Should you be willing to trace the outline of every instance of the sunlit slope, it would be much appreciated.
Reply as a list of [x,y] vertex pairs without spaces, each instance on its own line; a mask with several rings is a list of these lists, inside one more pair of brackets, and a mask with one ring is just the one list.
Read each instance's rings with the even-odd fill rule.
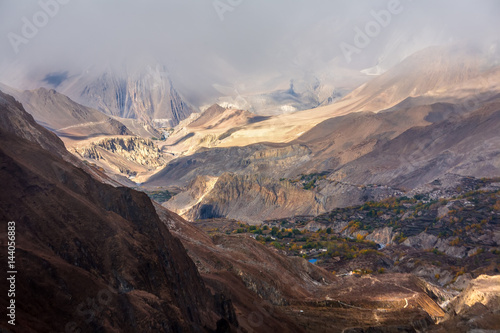
[[[475,97],[499,91],[500,73],[498,64],[494,57],[464,46],[456,47],[433,47],[414,54],[392,69],[355,90],[337,103],[319,108],[274,116],[255,122],[240,123],[236,124],[232,121],[215,127],[202,124],[191,128],[187,127],[178,130],[168,141],[169,149],[178,153],[189,154],[201,147],[220,147],[243,146],[260,142],[286,143],[294,140],[307,131],[327,119],[362,111],[380,112],[396,105],[409,97],[426,97],[426,104],[451,100],[465,104],[474,104]],[[237,113],[237,109],[225,112]]]

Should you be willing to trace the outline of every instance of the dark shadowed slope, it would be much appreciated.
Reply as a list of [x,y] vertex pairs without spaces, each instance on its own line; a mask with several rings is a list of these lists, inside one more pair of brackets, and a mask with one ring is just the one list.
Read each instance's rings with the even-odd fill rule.
[[[144,194],[125,188],[116,188],[100,183],[83,171],[61,159],[58,152],[65,147],[54,135],[41,127],[9,96],[0,93],[0,180],[3,188],[0,193],[1,247],[1,262],[7,262],[6,226],[8,221],[16,221],[16,268],[18,272],[16,283],[16,326],[7,326],[3,318],[0,325],[15,332],[59,332],[81,328],[81,332],[201,332],[215,330],[217,321],[221,320],[223,309],[231,309],[231,305],[217,302],[205,286],[196,269],[180,242],[171,235],[166,227],[159,219],[149,198]],[[1,307],[6,309],[8,299],[1,297]]]

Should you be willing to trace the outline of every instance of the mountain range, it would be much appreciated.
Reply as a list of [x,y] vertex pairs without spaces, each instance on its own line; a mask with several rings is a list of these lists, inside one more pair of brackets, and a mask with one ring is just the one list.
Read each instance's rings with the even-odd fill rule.
[[141,186],[149,188],[175,185],[185,190],[164,205],[190,219],[222,216],[256,222],[268,218],[277,218],[295,215],[312,215],[372,199],[378,199],[416,188],[448,173],[479,177],[491,177],[499,174],[499,145],[497,133],[499,92],[499,67],[471,51],[460,49],[433,48],[417,53],[386,73],[355,90],[336,103],[308,111],[269,117],[241,118],[241,111],[214,106],[206,111],[199,119],[186,126],[178,126],[162,146],[178,156]]
[[[2,332],[49,332],[56,331],[111,332],[440,332],[499,329],[499,307],[500,199],[499,194],[500,164],[500,68],[497,55],[485,54],[467,45],[428,48],[413,54],[394,67],[353,90],[336,93],[319,84],[299,92],[295,86],[252,96],[248,110],[226,99],[199,112],[176,91],[165,67],[144,66],[134,71],[92,70],[80,75],[49,75],[53,89],[20,90],[0,85],[0,179],[4,187],[0,194],[1,220],[16,222],[16,328],[0,322]],[[6,228],[1,231],[2,263],[7,253]],[[8,300],[2,297],[0,305],[6,309]],[[290,109],[278,111],[285,103]]]

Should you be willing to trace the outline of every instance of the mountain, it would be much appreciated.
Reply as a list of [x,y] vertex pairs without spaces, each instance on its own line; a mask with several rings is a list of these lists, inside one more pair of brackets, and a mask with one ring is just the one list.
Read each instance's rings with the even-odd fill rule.
[[58,89],[80,103],[97,109],[109,115],[124,118],[130,118],[164,127],[170,127],[176,125],[196,110],[178,94],[164,67],[159,65],[155,67],[147,66],[132,69],[128,67],[117,69],[108,68],[102,71],[95,70],[68,78]]
[[[480,50],[470,46],[458,45],[460,46],[433,47],[417,52],[383,74],[362,85],[335,103],[307,110],[272,116],[258,123],[250,124],[237,128],[226,137],[210,142],[211,146],[225,147],[242,146],[263,142],[287,143],[294,140],[325,120],[362,111],[372,112],[376,113],[390,109],[403,102],[410,97],[419,97],[428,105],[440,102],[444,102],[458,105],[463,109],[468,109],[476,107],[484,100],[500,91],[500,68],[498,64],[499,56],[486,54]],[[207,147],[204,141],[200,141],[197,147]],[[198,135],[202,136],[206,133],[202,131]]]
[[[70,330],[93,331],[174,331],[197,332],[214,331],[218,328],[237,324],[234,320],[228,321],[231,305],[220,295],[211,295],[180,242],[171,234],[155,212],[153,205],[145,194],[126,188],[103,184],[79,168],[63,160],[64,146],[56,136],[36,123],[12,97],[0,92],[0,157],[2,166],[0,177],[4,189],[0,195],[0,213],[3,226],[2,239],[6,239],[7,221],[14,221],[16,234],[15,269],[20,272],[16,276],[16,327],[2,323],[2,330],[12,329],[17,332],[41,332]],[[3,241],[1,259],[7,263],[7,243]],[[2,307],[7,307],[8,298],[2,297]]]
[[[185,126],[172,134],[167,140],[164,148],[178,156],[142,185],[146,187],[178,185],[186,191],[165,205],[190,219],[224,216],[256,223],[267,215],[274,218],[327,211],[331,209],[396,195],[431,182],[448,173],[457,173],[464,176],[494,177],[500,174],[497,161],[500,147],[495,130],[500,122],[496,114],[500,97],[500,70],[494,62],[490,64],[476,52],[468,49],[431,48],[411,56],[393,69],[367,83],[337,103],[321,108],[265,118],[255,122],[231,127],[205,126],[203,124],[218,124],[222,113],[228,111],[208,112],[193,127]],[[214,185],[205,188],[202,196],[197,196],[199,186],[194,180],[197,176],[209,177]],[[306,195],[302,195],[302,200],[294,201],[294,191],[305,191]],[[223,181],[229,177],[234,177],[234,184]],[[291,202],[278,200],[280,196],[286,197]]]
[[454,44],[455,45],[430,47],[412,54],[400,63],[381,75],[359,87],[345,98],[354,100],[353,106],[364,111],[377,111],[399,103],[409,97],[427,96],[441,98],[451,95],[455,100],[469,96],[471,92],[477,94],[488,91],[492,86],[498,85],[498,54],[486,54],[483,50],[472,45]]
[[442,121],[425,126],[411,128],[392,140],[380,145],[369,153],[341,167],[332,174],[329,178],[349,182],[354,181],[361,184],[375,183],[410,189],[431,181],[447,173],[453,173],[465,176],[484,177],[495,177],[500,175],[500,140],[497,133],[500,122],[500,95],[497,95],[474,112],[460,116],[451,117]]
[[[448,173],[457,173],[464,176],[489,177],[499,176],[498,156],[500,148],[496,132],[499,122],[498,115],[500,96],[487,96],[478,109],[464,110],[460,104],[442,103],[426,104],[427,99],[411,98],[388,110],[379,113],[359,112],[329,119],[321,123],[288,144],[261,143],[242,147],[200,149],[194,154],[174,159],[142,185],[148,187],[176,185],[185,190],[164,205],[190,219],[220,217],[229,217],[257,223],[263,219],[284,217],[303,214],[312,215],[336,208],[394,195],[401,195],[403,190],[409,190],[428,183]],[[206,181],[196,176],[210,177],[211,186],[201,185]]]
[[223,217],[233,218],[254,223],[258,223],[265,219],[287,216],[291,214],[304,215],[316,215],[326,211],[321,201],[322,196],[310,191],[299,188],[288,182],[274,180],[270,178],[257,175],[239,175],[224,173],[219,177],[206,179],[200,176],[188,186],[189,190],[179,194],[164,204],[164,206],[192,221],[200,219]]
[[65,95],[59,93],[52,89],[48,90],[44,88],[40,88],[35,90],[18,91],[11,88],[6,90],[23,104],[26,109],[34,118],[41,125],[67,140],[83,140],[91,137],[111,135],[133,135],[132,131],[120,122],[94,109],[84,106],[73,101]]
[[33,117],[25,111],[21,103],[20,103],[13,97],[2,92],[0,95],[0,104],[2,107],[2,111],[0,114],[0,124],[3,132],[35,143],[61,158],[66,158],[69,154],[66,150],[63,142],[59,139],[57,135],[43,128],[35,122]]
[[[76,103],[66,96],[53,90],[48,90],[44,88],[28,91],[18,91],[8,87],[2,86],[20,101],[39,124],[55,133],[64,141],[66,148],[80,158],[100,167],[111,177],[125,184],[129,181],[123,176],[132,176],[143,173],[148,174],[165,163],[158,149],[148,137],[158,137],[162,135],[152,127],[132,119],[125,120],[128,126],[113,117],[108,116],[97,110]],[[146,138],[137,137],[135,131]],[[134,132],[129,127],[133,128]]]
[[[301,332],[318,331],[326,327],[335,332],[350,327],[369,327],[374,325],[391,329],[409,329],[431,325],[431,316],[442,316],[435,303],[415,279],[407,274],[360,280],[355,277],[338,278],[301,258],[288,258],[250,238],[228,235],[211,238],[176,215],[151,202],[146,195],[128,188],[105,185],[74,165],[63,160],[64,146],[56,136],[36,123],[13,98],[0,92],[0,157],[2,165],[0,176],[4,190],[0,195],[0,215],[3,221],[15,221],[16,242],[15,267],[19,272],[16,276],[16,324],[14,328],[2,322],[0,328],[17,332],[39,332],[69,330],[79,330],[83,332],[154,332],[158,331],[187,332],[229,332],[237,329],[263,331],[271,330]],[[406,297],[419,300],[411,308],[403,310],[399,307]],[[371,297],[370,304],[359,314],[359,309],[368,293]],[[373,305],[384,308],[383,319],[369,306]],[[7,246],[4,241],[0,258],[6,260]],[[1,305],[7,307],[8,298],[2,298]],[[381,285],[388,285],[381,293],[376,291]],[[351,304],[351,308],[343,309],[341,304]],[[356,292],[344,293],[345,287]]]
[[248,125],[262,122],[270,117],[256,115],[248,111],[232,108],[225,108],[215,104],[190,119],[187,119],[177,126],[169,135],[165,143],[161,144],[168,151],[177,155],[189,155],[201,147],[216,147],[225,139],[231,137],[232,133],[236,132],[240,129]]
[[237,89],[215,85],[214,86],[217,90],[224,94],[229,95],[217,98],[217,103],[229,108],[245,109],[255,114],[266,116],[283,114],[298,111],[314,109],[316,107],[330,104],[340,99],[350,91],[343,89],[335,88],[330,84],[321,81],[315,77],[308,77],[300,80],[291,80],[288,87],[284,86],[273,89],[269,92],[263,92],[240,94]]

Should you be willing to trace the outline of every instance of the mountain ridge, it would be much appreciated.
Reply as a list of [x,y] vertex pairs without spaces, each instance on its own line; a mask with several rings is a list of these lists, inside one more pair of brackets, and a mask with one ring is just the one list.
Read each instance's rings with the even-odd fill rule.
[[[15,329],[25,332],[49,331],[76,328],[88,331],[102,330],[143,331],[163,329],[200,332],[218,329],[218,321],[231,325],[224,317],[231,304],[224,301],[218,303],[205,286],[192,262],[179,241],[172,236],[156,214],[152,203],[145,194],[126,188],[102,184],[84,171],[61,159],[64,146],[56,136],[36,123],[12,97],[0,93],[2,112],[0,126],[0,156],[3,167],[0,173],[4,190],[1,195],[0,213],[4,222],[16,221],[16,266],[21,273],[17,277],[17,318]],[[88,297],[107,306],[104,311],[92,307],[88,316],[81,315]],[[6,259],[7,243],[2,243],[2,260]],[[1,299],[2,306],[6,306],[6,298]],[[51,150],[46,151],[40,144]]]

